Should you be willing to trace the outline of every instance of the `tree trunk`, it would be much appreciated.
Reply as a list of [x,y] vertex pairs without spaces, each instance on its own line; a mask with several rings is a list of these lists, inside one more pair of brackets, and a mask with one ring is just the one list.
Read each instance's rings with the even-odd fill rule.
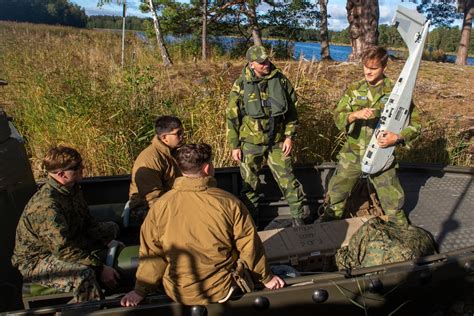
[[162,56],[163,64],[165,66],[171,66],[172,62],[169,56],[169,54],[164,43],[164,41],[160,26],[158,17],[156,13],[154,5],[152,0],[148,0],[148,3],[150,11],[151,11],[154,24],[154,27],[156,35],[157,43],[159,47],[161,56]]
[[459,65],[466,65],[467,61],[468,51],[472,26],[472,21],[474,14],[474,0],[464,0],[464,11],[463,24],[460,41],[457,54],[456,61],[455,63]]
[[256,10],[256,5],[252,4],[251,4],[249,9],[249,13],[248,16],[252,31],[252,35],[253,41],[255,46],[260,46],[264,45],[262,43],[260,27],[258,24]]
[[348,14],[349,30],[349,34],[352,47],[352,52],[349,56],[349,61],[360,61],[362,54],[367,47],[377,45],[378,41],[378,29],[379,9],[378,0],[347,0],[346,9]]
[[327,4],[328,0],[319,0],[320,9],[321,17],[320,33],[321,39],[321,60],[331,60],[330,54],[329,43],[328,31],[327,10]]
[[207,11],[208,5],[208,0],[203,0],[202,9],[202,55],[202,59],[203,61],[207,60],[207,41],[207,23],[208,9]]

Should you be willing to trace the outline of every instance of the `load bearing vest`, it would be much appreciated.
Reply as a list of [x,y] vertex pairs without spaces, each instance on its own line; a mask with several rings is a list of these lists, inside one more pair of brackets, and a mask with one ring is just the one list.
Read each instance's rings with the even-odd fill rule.
[[[269,79],[264,79],[259,81],[247,80],[244,79],[243,84],[243,88],[244,92],[243,101],[246,114],[247,115],[255,119],[262,118],[267,115],[262,107],[266,106],[270,108],[271,117],[277,117],[285,114],[288,109],[288,103],[287,96],[280,79],[280,75],[277,74]],[[265,92],[265,89],[268,96],[266,100],[262,100],[261,92]]]

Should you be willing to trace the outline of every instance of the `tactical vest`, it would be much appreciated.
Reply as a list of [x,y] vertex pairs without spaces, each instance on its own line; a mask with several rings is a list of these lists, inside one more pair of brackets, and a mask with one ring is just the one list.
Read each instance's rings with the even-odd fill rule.
[[[244,93],[243,98],[243,102],[246,114],[255,119],[266,117],[264,106],[269,108],[271,117],[276,117],[284,115],[288,109],[288,103],[286,94],[281,82],[279,72],[276,75],[269,79],[264,79],[258,82],[253,81],[243,80],[243,87]],[[261,91],[267,90],[268,99],[263,100],[261,96]]]

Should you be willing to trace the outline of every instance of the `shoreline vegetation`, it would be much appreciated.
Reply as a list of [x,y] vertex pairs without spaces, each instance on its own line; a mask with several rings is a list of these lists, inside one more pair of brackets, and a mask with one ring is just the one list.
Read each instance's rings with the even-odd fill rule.
[[[406,52],[408,48],[404,47],[397,47],[385,46],[389,51],[402,52]],[[121,32],[121,29],[105,28],[91,28],[91,30],[100,31]],[[267,40],[280,41],[285,42],[289,40],[277,37],[263,37],[262,40]],[[340,42],[336,42],[330,41],[329,44],[336,46],[343,46],[350,47],[351,45],[346,43]],[[301,40],[295,42],[308,43],[319,43],[322,41],[310,40]],[[241,37],[233,35],[223,35],[218,37],[236,38],[241,39]],[[127,33],[144,33],[144,31],[136,30],[126,30]],[[455,50],[451,52],[444,52],[445,55],[456,56],[457,52]],[[468,55],[469,58],[473,58],[474,54],[470,53]],[[293,43],[296,41],[292,41]]]
[[[86,164],[85,176],[128,174],[138,153],[148,145],[154,133],[153,123],[157,115],[171,114],[180,117],[185,125],[187,142],[207,142],[213,146],[215,166],[234,166],[225,138],[225,110],[230,89],[245,63],[242,48],[240,57],[231,58],[228,54],[220,55],[219,48],[211,46],[211,61],[199,61],[200,52],[185,43],[168,47],[175,66],[168,68],[162,67],[159,52],[133,36],[126,36],[125,69],[120,68],[120,34],[67,27],[39,25],[24,23],[0,22],[0,78],[8,80],[10,84],[0,89],[0,104],[15,121],[16,126],[24,137],[36,178],[42,178],[41,159],[50,146],[61,144],[73,146],[83,153]],[[414,93],[414,101],[421,113],[423,126],[422,136],[414,143],[411,149],[402,149],[397,152],[400,161],[465,166],[473,166],[473,142],[471,136],[474,117],[474,92],[468,87],[474,78],[474,67],[422,61]],[[311,62],[284,60],[275,60],[275,64],[285,72],[298,92],[300,125],[294,154],[295,164],[312,164],[337,160],[337,153],[344,139],[333,123],[332,112],[338,100],[349,83],[362,77],[360,65],[344,62]],[[388,76],[395,81],[405,61],[395,60],[389,63]]]

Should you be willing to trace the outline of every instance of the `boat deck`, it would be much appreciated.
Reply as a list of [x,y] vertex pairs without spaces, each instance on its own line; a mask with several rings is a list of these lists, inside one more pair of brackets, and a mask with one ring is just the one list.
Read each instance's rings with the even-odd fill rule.
[[[455,250],[474,245],[474,188],[473,184],[474,168],[433,166],[409,164],[401,164],[398,173],[401,183],[406,195],[404,209],[412,223],[431,232],[438,243],[440,252]],[[261,178],[263,197],[262,207],[260,213],[261,227],[266,229],[289,226],[291,222],[289,209],[280,192],[269,170],[265,168]],[[119,205],[118,210],[126,202],[130,178],[129,176],[91,178],[85,179],[82,185],[86,198],[91,206],[109,204]],[[325,189],[330,178],[335,169],[335,164],[326,164],[318,166],[295,167],[296,176],[303,186],[306,196],[306,203],[314,213],[323,201]],[[216,177],[219,187],[237,195],[241,186],[239,168],[224,168],[216,170]]]
[[429,231],[433,234],[438,244],[440,252],[444,252],[458,249],[474,245],[474,197],[473,174],[460,172],[446,172],[437,174],[434,172],[428,172],[425,174],[418,172],[405,172],[400,172],[400,179],[406,195],[405,210],[407,212],[412,223]]

